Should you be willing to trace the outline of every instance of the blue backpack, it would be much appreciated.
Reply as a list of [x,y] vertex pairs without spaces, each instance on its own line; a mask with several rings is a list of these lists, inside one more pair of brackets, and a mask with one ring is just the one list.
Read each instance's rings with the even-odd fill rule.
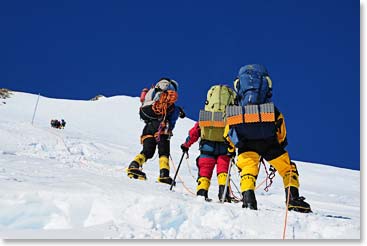
[[260,104],[264,103],[269,102],[272,95],[272,82],[269,76],[267,69],[263,65],[259,64],[254,64],[252,65],[247,65],[240,68],[239,73],[234,85],[237,96],[237,100],[240,106],[245,106],[251,104]]
[[264,139],[272,137],[276,135],[275,116],[275,105],[271,102],[272,90],[272,82],[266,69],[263,65],[257,64],[247,65],[240,68],[238,78],[234,81],[234,86],[236,93],[236,98],[238,105],[227,107],[226,113],[227,119],[227,123],[230,127],[229,136],[236,147],[240,147],[241,142],[248,140]]

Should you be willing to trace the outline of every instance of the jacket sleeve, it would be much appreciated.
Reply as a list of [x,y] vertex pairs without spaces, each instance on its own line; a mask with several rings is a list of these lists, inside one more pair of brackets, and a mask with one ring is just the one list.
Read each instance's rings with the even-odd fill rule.
[[193,128],[192,127],[189,131],[189,135],[186,139],[185,143],[183,145],[188,148],[190,148],[192,144],[194,144],[200,138],[201,134],[201,130],[197,121]]
[[234,144],[231,140],[229,136],[229,129],[230,131],[229,125],[226,125],[224,131],[223,138],[224,136],[225,141],[228,145],[227,151],[228,153],[232,153],[235,152],[236,149]]
[[280,112],[281,111],[275,110],[279,112],[276,112],[276,125],[277,133],[276,131],[277,138],[279,143],[283,148],[287,146],[287,135],[284,117],[282,113]]
[[172,130],[174,129],[175,125],[180,113],[179,107],[175,106],[174,105],[174,110],[168,115],[167,119],[169,123],[169,130],[173,131]]

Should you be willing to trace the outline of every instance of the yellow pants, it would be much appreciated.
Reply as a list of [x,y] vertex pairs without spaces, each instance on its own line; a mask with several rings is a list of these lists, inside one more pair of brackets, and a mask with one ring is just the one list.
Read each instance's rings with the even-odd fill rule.
[[[241,191],[242,192],[249,190],[254,190],[256,186],[256,181],[259,171],[259,165],[260,157],[258,153],[251,151],[242,153],[238,156],[237,167],[241,169],[241,179],[240,183]],[[298,175],[297,171],[296,166],[291,164],[288,152],[268,162],[277,170],[279,174],[283,179],[283,183],[285,188],[289,186],[299,187]]]

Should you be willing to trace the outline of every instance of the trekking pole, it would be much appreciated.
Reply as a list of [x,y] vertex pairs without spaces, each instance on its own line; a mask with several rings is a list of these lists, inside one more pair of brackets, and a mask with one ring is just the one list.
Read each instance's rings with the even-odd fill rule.
[[227,190],[229,183],[230,173],[232,165],[234,161],[234,158],[231,158],[230,166],[229,166],[227,174],[225,186],[223,194],[221,199],[221,203],[224,203],[225,198],[227,191]]
[[183,160],[185,153],[186,152],[183,152],[179,163],[177,169],[173,180],[170,187],[170,190],[172,190],[173,186],[174,186],[177,175],[178,175],[179,169]]

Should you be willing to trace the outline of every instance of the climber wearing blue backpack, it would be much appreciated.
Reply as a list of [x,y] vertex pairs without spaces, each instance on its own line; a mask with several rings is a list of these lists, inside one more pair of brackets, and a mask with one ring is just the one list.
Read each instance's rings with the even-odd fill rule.
[[236,105],[227,107],[226,111],[227,121],[225,129],[224,136],[230,144],[228,151],[233,152],[238,148],[238,154],[237,167],[239,168],[241,177],[240,186],[241,192],[243,196],[243,206],[241,207],[257,210],[257,204],[255,193],[256,180],[259,172],[259,163],[262,158],[268,161],[278,172],[283,179],[286,196],[286,202],[289,210],[307,213],[311,211],[310,205],[304,201],[304,197],[299,196],[299,175],[295,163],[291,162],[289,155],[285,148],[287,144],[284,117],[271,100],[272,94],[272,82],[266,68],[262,65],[256,64],[241,67],[237,78],[234,82],[234,88],[236,92]]

